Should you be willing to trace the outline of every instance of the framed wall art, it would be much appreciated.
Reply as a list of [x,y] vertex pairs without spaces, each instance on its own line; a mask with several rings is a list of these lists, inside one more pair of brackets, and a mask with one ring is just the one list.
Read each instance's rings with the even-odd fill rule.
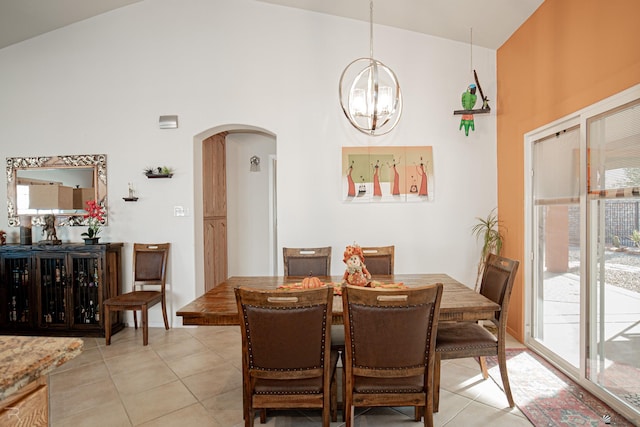
[[432,146],[395,146],[391,147],[342,147],[342,199],[347,202],[364,203],[387,202],[421,202],[434,200],[434,168]]

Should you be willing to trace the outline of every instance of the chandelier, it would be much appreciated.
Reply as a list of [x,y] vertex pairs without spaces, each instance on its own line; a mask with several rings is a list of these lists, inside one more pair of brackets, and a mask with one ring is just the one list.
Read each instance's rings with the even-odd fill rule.
[[392,70],[373,57],[373,0],[370,0],[370,56],[366,58],[359,58],[351,62],[344,70],[341,76],[339,86],[339,93],[342,110],[349,121],[355,128],[364,133],[374,136],[383,135],[391,131],[399,121],[402,110],[402,97],[397,77]]

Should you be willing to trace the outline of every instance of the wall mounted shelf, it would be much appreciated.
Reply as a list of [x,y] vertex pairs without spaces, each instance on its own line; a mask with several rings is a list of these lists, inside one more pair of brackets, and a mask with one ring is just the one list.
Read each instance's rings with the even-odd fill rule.
[[167,174],[146,174],[147,178],[172,178],[173,174],[171,173]]
[[136,202],[138,199],[138,197],[123,197],[123,200],[127,202]]
[[454,110],[454,115],[465,115],[470,114],[474,115],[479,114],[489,114],[491,111],[491,109],[487,107],[487,108],[478,109],[464,110]]

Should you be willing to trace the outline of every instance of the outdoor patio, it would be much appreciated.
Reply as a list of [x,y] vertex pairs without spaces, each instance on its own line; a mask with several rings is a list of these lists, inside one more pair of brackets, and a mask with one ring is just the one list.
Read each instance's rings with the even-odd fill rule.
[[[604,317],[602,324],[594,323],[595,333],[604,338],[596,341],[591,368],[596,369],[599,383],[622,400],[640,411],[640,358],[636,355],[640,354],[640,255],[636,252],[607,250],[605,254]],[[580,297],[579,252],[573,249],[570,253],[569,271],[561,274],[546,273],[544,284],[544,328],[540,340],[550,349],[576,367],[580,366]]]

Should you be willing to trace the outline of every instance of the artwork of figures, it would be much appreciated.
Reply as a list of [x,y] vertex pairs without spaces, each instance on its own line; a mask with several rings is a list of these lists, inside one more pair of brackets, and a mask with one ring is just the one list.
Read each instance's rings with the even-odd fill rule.
[[434,197],[434,174],[432,146],[405,146],[401,147],[342,147],[342,182],[343,200],[349,202],[407,202],[432,201]]

